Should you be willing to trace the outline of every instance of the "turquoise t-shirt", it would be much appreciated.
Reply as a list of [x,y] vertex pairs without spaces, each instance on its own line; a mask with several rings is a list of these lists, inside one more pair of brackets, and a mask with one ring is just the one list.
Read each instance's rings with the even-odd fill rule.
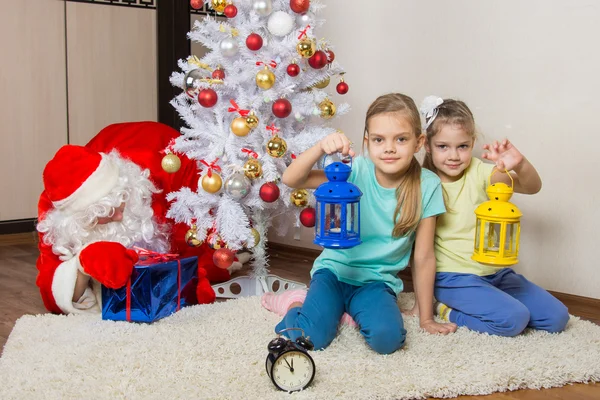
[[[358,157],[353,160],[352,172],[348,181],[359,187],[363,194],[360,201],[360,214],[361,244],[350,249],[325,249],[315,261],[311,272],[311,276],[319,269],[326,268],[332,271],[341,282],[357,286],[373,282],[384,282],[392,288],[396,294],[403,290],[403,282],[396,275],[408,265],[415,237],[415,233],[399,238],[392,238],[394,223],[393,217],[397,202],[395,188],[383,188],[377,181],[375,175],[375,167],[371,160],[365,157]],[[437,175],[426,169],[422,169],[421,176],[422,210],[422,219],[444,213],[445,209],[440,180]]]

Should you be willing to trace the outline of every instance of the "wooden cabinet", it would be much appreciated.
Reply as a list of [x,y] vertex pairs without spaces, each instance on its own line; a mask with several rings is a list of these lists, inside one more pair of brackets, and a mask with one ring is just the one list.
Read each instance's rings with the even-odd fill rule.
[[105,126],[117,122],[150,120],[157,121],[157,75],[156,10],[137,7],[110,6],[75,2],[66,2],[68,80],[69,143],[83,145]]
[[37,200],[42,189],[42,172],[46,163],[60,146],[67,143],[67,118],[64,2],[55,0],[0,0],[0,37],[2,60],[0,79],[0,140],[2,144],[0,167],[2,194],[0,198],[0,221],[33,218],[37,215]]
[[0,75],[0,139],[3,146],[0,167],[2,194],[0,198],[0,222],[35,218],[37,214],[37,201],[42,188],[42,169],[59,147],[67,143],[84,144],[102,128],[110,123],[141,120],[157,120],[156,9],[144,7],[127,7],[56,0],[0,0],[0,37],[2,60],[2,71]]

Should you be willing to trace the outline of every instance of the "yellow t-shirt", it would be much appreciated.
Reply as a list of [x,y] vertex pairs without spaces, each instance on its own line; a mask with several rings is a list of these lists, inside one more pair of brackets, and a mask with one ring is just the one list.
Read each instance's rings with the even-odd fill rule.
[[495,274],[501,268],[479,263],[471,259],[474,249],[474,242],[476,226],[476,217],[474,212],[478,205],[488,200],[486,192],[489,177],[494,166],[493,164],[487,164],[476,158],[472,158],[471,162],[461,178],[455,182],[441,183],[446,195],[446,213],[438,216],[435,238],[435,249],[437,264],[437,272],[469,273],[481,276]]

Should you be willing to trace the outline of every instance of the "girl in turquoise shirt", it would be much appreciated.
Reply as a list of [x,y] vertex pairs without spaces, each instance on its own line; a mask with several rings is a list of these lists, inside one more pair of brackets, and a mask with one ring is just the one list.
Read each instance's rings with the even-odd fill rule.
[[[414,243],[415,285],[417,289],[421,327],[431,333],[449,333],[457,329],[454,324],[438,324],[433,319],[433,286],[435,274],[435,259],[433,241],[437,216],[445,211],[439,177],[429,171],[422,169],[414,156],[424,144],[419,113],[412,98],[401,94],[387,94],[376,99],[369,107],[366,117],[364,139],[370,157],[354,158],[350,181],[359,187],[363,194],[360,209],[362,243],[354,248],[339,250],[325,249],[315,262],[311,272],[312,279],[305,300],[302,292],[290,291],[277,295],[268,293],[263,296],[263,305],[269,310],[286,314],[276,328],[276,333],[286,328],[301,328],[312,340],[317,350],[327,347],[335,337],[341,317],[346,312],[356,321],[369,346],[378,353],[389,354],[404,346],[406,332],[397,302],[397,294],[402,291],[403,285],[397,274],[407,266]],[[354,156],[350,141],[342,133],[333,133],[298,156],[283,174],[283,183],[294,188],[316,188],[327,180],[322,170],[312,168],[323,155],[340,152],[344,155]],[[295,340],[297,331],[288,331],[290,338]]]

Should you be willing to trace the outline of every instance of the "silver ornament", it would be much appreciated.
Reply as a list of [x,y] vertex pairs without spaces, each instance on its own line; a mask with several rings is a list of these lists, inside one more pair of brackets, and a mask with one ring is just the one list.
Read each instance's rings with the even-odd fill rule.
[[198,90],[200,79],[204,78],[203,73],[200,69],[194,69],[185,74],[183,88],[187,95],[193,98],[198,95]]
[[230,195],[233,199],[239,200],[243,198],[249,194],[251,187],[251,181],[243,174],[245,173],[237,172],[228,177],[225,183],[225,189],[226,193]]
[[223,55],[227,57],[231,57],[237,54],[238,50],[238,46],[237,42],[234,37],[230,37],[225,39],[220,42],[220,50]]
[[253,8],[258,14],[262,16],[266,16],[270,14],[272,11],[272,4],[271,0],[255,0],[253,3]]
[[314,15],[309,12],[298,15],[296,18],[296,21],[297,27],[304,28],[308,25],[312,24],[314,20]]

